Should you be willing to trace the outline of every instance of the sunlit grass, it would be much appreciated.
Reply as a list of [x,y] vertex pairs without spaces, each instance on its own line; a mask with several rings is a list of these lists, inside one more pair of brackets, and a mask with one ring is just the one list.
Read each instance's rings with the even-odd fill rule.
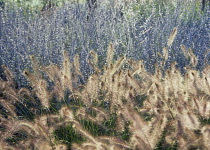
[[[207,73],[209,65],[205,66],[202,77],[199,76],[198,71],[194,69],[197,64],[194,57],[190,57],[190,67],[186,68],[186,72],[183,76],[175,65],[177,63],[172,63],[170,69],[164,70],[164,75],[160,72],[168,58],[166,56],[168,52],[167,47],[164,53],[162,65],[155,67],[156,71],[152,74],[143,69],[145,68],[141,61],[128,60],[124,56],[112,63],[114,50],[111,43],[108,49],[106,62],[103,71],[97,67],[98,61],[91,61],[90,65],[94,68],[94,72],[89,77],[86,83],[73,86],[78,80],[81,75],[79,66],[77,61],[71,63],[67,60],[68,55],[66,51],[63,52],[64,57],[62,67],[37,65],[37,61],[32,55],[33,73],[24,70],[24,74],[31,84],[32,89],[18,89],[14,86],[15,82],[12,72],[4,65],[6,80],[1,80],[1,100],[2,104],[1,129],[1,145],[3,149],[8,147],[21,148],[31,148],[32,142],[34,149],[59,147],[65,149],[132,149],[174,149],[209,148],[209,116],[210,106],[209,97],[210,93],[209,82],[209,77]],[[47,75],[54,84],[48,85],[43,84],[43,72]],[[176,36],[174,29],[169,36],[168,48],[172,45]],[[127,62],[130,67],[125,68],[121,67]],[[188,50],[186,57],[194,54]],[[27,103],[26,99],[32,99],[31,103]],[[79,59],[76,54],[74,60]],[[50,71],[49,68],[58,68]],[[23,140],[25,145],[20,145]],[[136,74],[140,78],[135,78]],[[25,96],[25,100],[20,98]],[[38,101],[39,105],[35,106]]]
[[45,14],[35,13],[31,19],[30,13],[23,17],[20,9],[15,6],[8,6],[0,11],[2,18],[2,31],[0,28],[0,62],[1,66],[0,71],[0,149],[32,149],[36,150],[49,149],[80,149],[101,150],[105,149],[126,150],[181,149],[208,149],[210,141],[210,82],[208,57],[209,53],[208,36],[207,18],[208,11],[201,12],[199,3],[197,1],[183,7],[174,1],[164,1],[159,5],[158,1],[154,3],[147,1],[143,5],[139,2],[134,4],[121,7],[114,6],[109,3],[99,5],[95,12],[94,16],[87,18],[86,5],[73,3],[59,8],[51,14]]

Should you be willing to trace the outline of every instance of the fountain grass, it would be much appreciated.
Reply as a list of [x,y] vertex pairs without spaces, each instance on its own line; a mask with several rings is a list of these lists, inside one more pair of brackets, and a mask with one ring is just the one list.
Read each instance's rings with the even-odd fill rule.
[[183,7],[179,1],[164,1],[160,5],[145,0],[146,5],[140,1],[134,5],[129,3],[125,6],[112,5],[111,0],[110,3],[100,4],[93,15],[87,19],[88,14],[86,4],[71,3],[57,9],[53,12],[45,13],[33,13],[29,10],[26,16],[20,7],[6,5],[4,9],[0,9],[0,22],[2,26],[0,30],[0,61],[2,65],[0,69],[0,149],[33,149],[38,150],[47,149],[80,149],[101,150],[105,149],[124,150],[132,149],[136,150],[155,149],[209,149],[210,137],[210,88],[209,84],[210,80],[208,58],[209,52],[208,11],[201,12],[197,1],[193,3],[187,3]]
[[[149,149],[189,149],[196,148],[209,149],[209,133],[210,91],[209,82],[210,78],[206,70],[210,65],[206,65],[201,77],[199,71],[195,70],[194,57],[190,57],[191,61],[190,67],[186,68],[186,72],[182,75],[173,62],[170,68],[161,73],[159,70],[163,70],[164,66],[156,66],[156,73],[143,72],[144,66],[141,61],[137,61],[125,58],[124,56],[113,62],[113,52],[115,51],[111,42],[107,55],[107,63],[102,71],[98,66],[98,62],[95,58],[90,64],[94,70],[93,74],[89,76],[87,82],[83,84],[77,84],[81,75],[78,61],[68,62],[68,52],[63,52],[64,57],[62,66],[57,66],[51,65],[47,66],[39,65],[35,57],[31,57],[33,71],[23,71],[31,85],[30,89],[22,88],[18,89],[15,85],[14,77],[11,71],[5,66],[3,66],[6,80],[1,79],[1,144],[1,149],[13,148],[14,149],[56,149],[56,147],[64,149]],[[168,47],[172,45],[175,38],[175,27],[169,37],[169,42]],[[124,63],[128,63],[130,67],[123,67]],[[76,54],[74,60],[80,59]],[[48,76],[51,84],[47,80],[45,76]],[[192,55],[188,49],[188,56]],[[140,78],[134,78],[137,74]],[[98,53],[94,53],[96,57]],[[167,58],[162,60],[167,61]]]

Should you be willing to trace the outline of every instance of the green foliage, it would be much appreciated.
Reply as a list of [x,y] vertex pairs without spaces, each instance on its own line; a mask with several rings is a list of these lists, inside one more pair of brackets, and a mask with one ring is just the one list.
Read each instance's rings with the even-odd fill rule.
[[115,128],[117,124],[116,123],[117,119],[117,115],[115,114],[110,114],[110,116],[109,120],[105,121],[103,124],[110,129],[114,129]]
[[26,139],[28,136],[26,132],[24,131],[19,131],[15,132],[12,136],[7,138],[6,141],[7,143],[11,145],[15,145],[16,144],[22,140]]
[[136,102],[138,107],[142,108],[143,106],[143,104],[147,97],[146,95],[137,95],[135,98],[135,102]]
[[145,112],[144,113],[140,113],[141,117],[146,121],[151,121],[154,116],[154,114],[150,114]]
[[99,106],[100,107],[101,107],[106,110],[110,110],[110,104],[109,100],[105,99],[107,98],[106,95],[107,93],[101,90],[99,92],[98,100],[100,101]]
[[78,109],[79,108],[83,106],[84,105],[80,97],[78,96],[72,95],[68,98],[71,98],[68,100],[70,100],[67,104],[69,108],[73,110],[73,111],[75,114]]
[[74,106],[74,105],[77,106],[83,106],[83,103],[80,97],[78,96],[76,96],[72,95],[71,98],[71,105]]
[[91,108],[87,108],[89,109],[85,112],[88,114],[92,116],[92,117],[96,117],[97,116],[97,112],[93,109]]
[[201,116],[199,116],[199,120],[201,123],[201,125],[210,125],[210,117],[206,118],[205,118]]
[[[73,89],[72,93],[68,90],[64,91],[64,99],[57,99],[61,96],[51,93],[49,101],[51,107],[47,108],[43,108],[39,99],[36,101],[32,97],[25,95],[19,98],[23,101],[15,103],[15,110],[18,116],[19,122],[24,121],[22,119],[33,120],[40,115],[46,115],[47,120],[40,120],[39,124],[47,122],[47,125],[51,127],[55,124],[56,130],[53,132],[55,139],[61,143],[67,144],[70,150],[73,142],[81,144],[87,140],[76,131],[86,130],[88,134],[90,133],[95,136],[105,136],[116,137],[120,140],[124,140],[128,147],[132,147],[132,136],[136,137],[137,143],[145,142],[152,143],[152,138],[145,139],[140,136],[138,137],[138,131],[148,124],[155,124],[153,117],[160,120],[158,115],[163,116],[164,114],[169,121],[168,111],[163,112],[165,107],[161,108],[163,111],[154,113],[144,112],[146,108],[150,112],[157,108],[158,103],[150,106],[152,108],[144,107],[144,101],[147,100],[150,102],[154,99],[144,94],[134,96],[134,104],[133,99],[127,99],[120,94],[123,103],[119,103],[111,97],[113,90],[109,89],[105,92],[101,90],[98,94],[99,95],[97,100],[89,100],[89,97],[83,97],[83,95],[92,93],[85,93],[86,84],[82,84],[83,88]],[[175,11],[175,6],[170,2],[166,0],[158,0],[151,3],[146,0],[147,7],[140,5],[134,5],[133,10],[138,12],[138,15],[145,19],[151,15],[151,10],[154,10],[154,14],[155,18],[160,18],[172,13]],[[162,133],[162,136],[156,136],[159,141],[156,146],[155,150],[177,150],[179,146],[177,137],[172,143],[167,143],[166,137],[172,133],[169,132],[179,132],[167,127],[165,127],[163,122],[163,133],[157,125],[158,130],[145,130],[145,135],[148,137],[154,136],[153,131],[156,132]],[[12,145],[17,144],[18,142],[27,138],[27,133],[17,131],[10,137],[6,138],[6,142]],[[186,10],[189,8],[183,10],[183,18],[187,20],[192,19],[191,21],[198,18],[201,13],[197,4],[195,6],[196,9],[194,14],[192,15],[187,14]],[[76,113],[79,108],[83,109],[88,117],[84,119],[79,119],[79,116],[76,116]],[[98,111],[103,108],[101,112],[107,120],[103,121],[98,118],[97,113],[91,106],[97,107]],[[4,119],[10,115],[0,103],[0,112]],[[210,118],[199,117],[200,121],[202,125],[210,125]],[[106,59],[102,56],[99,56],[99,61],[98,65],[102,72],[103,67]],[[62,125],[70,122],[79,124],[84,128],[75,127],[77,129],[74,129],[72,124],[65,126]],[[152,79],[152,75],[150,75],[152,83],[154,80],[158,86],[162,86],[163,80],[159,81],[154,77],[156,80]],[[115,54],[114,59],[110,60],[113,64],[117,62],[117,58],[122,54]],[[194,134],[199,137],[203,134],[201,130],[194,130]],[[129,78],[141,80],[141,74]],[[46,6],[51,0],[47,0],[42,2],[42,6]],[[132,110],[138,108],[143,112],[139,114]],[[32,107],[33,108],[40,112],[36,114],[31,112]],[[6,128],[0,125],[0,131],[5,132]],[[131,100],[132,106],[136,106],[134,109],[127,105]],[[129,70],[133,67],[128,68],[126,63],[123,69]],[[134,129],[132,134],[130,130],[130,123]],[[76,52],[81,52],[81,47],[76,48]],[[53,119],[51,125],[48,124],[48,119]],[[161,47],[163,45],[155,43],[157,47]],[[138,90],[132,90],[135,94],[139,92]],[[63,110],[62,109],[62,105],[68,105]],[[84,102],[89,102],[89,105],[84,105]],[[176,113],[181,118],[183,114]],[[145,88],[148,88],[149,86],[145,83]],[[175,120],[177,118],[172,118],[175,122],[180,120]],[[124,128],[120,126],[123,121]],[[98,82],[102,82],[102,78],[100,78]],[[58,114],[59,110],[62,110],[60,115]],[[194,146],[189,149],[197,149]],[[39,135],[45,135],[45,134],[40,132]],[[171,50],[172,54],[176,51]],[[161,99],[162,102],[167,100]],[[123,75],[119,77],[123,79]],[[126,84],[130,81],[126,80]],[[109,82],[105,84],[113,84]],[[0,97],[4,96],[0,93]],[[176,103],[180,103],[178,99]],[[107,146],[111,145],[111,141]],[[191,107],[186,105],[186,108]],[[93,118],[94,121],[89,121]],[[117,128],[120,127],[120,132]],[[51,135],[51,132],[46,134]],[[46,89],[50,91],[53,89]],[[50,141],[48,138],[46,142]],[[139,117],[143,118],[138,120]],[[20,1],[16,2],[20,4]],[[137,85],[140,82],[136,82]],[[10,88],[10,85],[6,85]],[[113,88],[113,85],[109,86]],[[119,113],[122,116],[118,116]],[[124,120],[130,120],[127,122]],[[45,80],[50,80],[46,78]],[[146,89],[141,89],[142,91]],[[136,116],[140,114],[137,118]],[[135,126],[137,124],[140,126]]]
[[5,0],[7,1],[3,0],[7,3],[17,4],[15,5],[20,6],[24,8],[28,8],[41,10],[44,7],[48,5],[50,4],[48,3],[52,2],[54,5],[59,6],[63,4],[65,2],[63,1],[68,1],[66,0]]
[[110,114],[110,115],[109,119],[103,122],[103,125],[107,128],[109,129],[106,131],[106,135],[111,136],[115,136],[119,135],[119,132],[118,134],[116,130],[117,122],[117,115],[115,114]]
[[123,140],[125,141],[129,141],[131,134],[130,130],[129,129],[129,122],[125,123],[125,126],[123,131],[121,134],[120,132],[116,130],[116,123],[117,119],[115,114],[112,114],[108,120],[104,122],[103,123],[104,126],[102,126],[98,124],[92,122],[88,120],[82,119],[84,120],[80,120],[80,121],[84,128],[85,129],[93,135],[96,136],[115,136],[119,137]]
[[70,124],[66,126],[62,126],[58,128],[58,129],[54,131],[55,139],[61,143],[66,144],[69,148],[69,150],[73,142],[80,144],[85,141],[85,138],[84,138],[79,134],[75,131],[71,124]]
[[173,15],[178,12],[177,11],[176,9],[179,8],[181,13],[179,16],[183,21],[190,23],[194,22],[195,20],[199,20],[203,17],[201,16],[207,12],[202,12],[201,7],[201,3],[200,1],[188,2],[181,2],[183,3],[172,1],[174,0],[156,0],[150,1],[152,0],[146,0],[143,4],[140,0],[137,4],[132,5],[132,10],[137,17],[144,22],[153,14],[155,18],[160,19],[164,19],[165,16],[169,15]]
[[132,133],[130,132],[129,128],[130,122],[126,122],[125,125],[124,130],[121,134],[122,141],[123,140],[128,142]]
[[106,130],[99,125],[88,120],[83,120],[85,119],[81,120],[81,124],[83,125],[84,129],[85,129],[91,133],[92,135],[97,136],[101,136],[106,134]]
[[53,96],[49,102],[50,102],[50,107],[48,108],[50,113],[57,113],[58,111],[58,109],[59,111],[62,105],[61,102],[57,99],[56,95],[53,95]]
[[125,104],[127,103],[127,99],[124,97],[121,98],[121,99],[124,105]]
[[156,18],[164,17],[167,13],[171,13],[172,15],[173,11],[174,13],[175,7],[171,1],[165,0],[155,0],[152,2],[148,0],[143,3],[141,1],[136,4],[132,5],[132,9],[135,13],[136,14],[140,17],[145,19],[149,17],[151,14],[153,10],[154,12],[154,14]]
[[35,116],[29,109],[30,108],[28,108],[26,103],[22,103],[18,102],[15,104],[16,112],[17,114],[20,119],[34,120]]
[[38,102],[37,100],[37,106],[35,108],[37,112],[37,115],[53,114],[59,113],[58,112],[63,104],[58,100],[56,95],[54,94],[53,94],[51,99],[49,100],[49,104],[50,104],[49,108],[42,107],[39,100]]
[[[103,135],[110,136],[116,136],[121,134],[119,133],[117,133],[116,128],[115,130],[117,123],[116,125],[117,118],[116,114],[111,114],[109,119],[103,122],[102,125],[97,124],[88,120],[82,119],[84,120],[80,120],[80,121],[84,128],[92,134],[92,135],[97,136],[105,136]],[[123,133],[124,138],[129,138],[127,137],[126,136],[127,132],[128,134],[128,129],[126,129],[125,133]]]
[[161,138],[156,146],[157,147],[153,150],[178,150],[179,145],[177,141],[176,141],[172,144],[168,144],[165,139],[167,134],[171,134],[168,132],[172,132],[170,131],[166,128],[165,129],[162,134]]

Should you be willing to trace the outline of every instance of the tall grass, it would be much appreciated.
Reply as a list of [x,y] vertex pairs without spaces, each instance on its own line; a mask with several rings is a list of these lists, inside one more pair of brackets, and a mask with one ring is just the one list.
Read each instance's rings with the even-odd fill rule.
[[[190,57],[191,67],[185,68],[186,74],[182,75],[179,69],[175,66],[176,62],[170,63],[170,69],[164,70],[166,73],[160,72],[165,66],[156,66],[156,71],[153,75],[145,70],[145,65],[140,61],[136,61],[132,59],[128,59],[124,56],[113,62],[113,46],[111,42],[108,51],[107,64],[104,65],[103,69],[98,68],[98,62],[95,58],[91,65],[95,71],[89,77],[86,84],[78,84],[79,77],[84,75],[80,74],[81,68],[78,68],[78,55],[76,55],[72,64],[67,58],[68,52],[64,51],[63,65],[61,67],[54,65],[44,66],[42,65],[38,66],[36,60],[32,55],[31,59],[33,66],[33,71],[23,71],[31,85],[32,89],[22,88],[18,89],[15,83],[14,77],[11,71],[5,65],[3,67],[6,80],[1,80],[0,88],[1,110],[1,149],[6,149],[10,148],[17,149],[95,149],[99,150],[108,149],[189,149],[209,149],[209,134],[210,104],[209,97],[210,93],[208,69],[210,65],[206,65],[201,77],[199,72],[195,70],[194,57]],[[170,35],[169,46],[173,43],[174,38],[177,28],[175,28]],[[123,67],[125,63],[130,67]],[[189,52],[186,56],[193,55]],[[163,63],[167,62],[167,57]]]
[[149,149],[209,149],[210,129],[210,106],[209,97],[210,93],[209,80],[209,11],[202,12],[198,1],[192,2],[174,1],[140,1],[129,3],[117,3],[111,0],[105,2],[100,0],[95,11],[90,12],[86,3],[70,2],[50,10],[43,11],[27,9],[15,5],[6,5],[0,9],[0,108],[0,149],[95,149],[99,150],[106,149]]

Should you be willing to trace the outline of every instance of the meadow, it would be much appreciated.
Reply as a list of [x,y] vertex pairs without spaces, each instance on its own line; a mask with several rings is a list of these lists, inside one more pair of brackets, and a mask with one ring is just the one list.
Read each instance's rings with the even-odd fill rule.
[[42,150],[60,150],[64,149],[89,150],[151,150],[192,150],[196,149],[205,150],[210,150],[210,86],[209,63],[210,41],[210,9],[208,4],[203,12],[200,1],[158,0],[114,1],[110,0],[104,1],[99,0],[95,9],[90,9],[86,2],[68,1],[54,5],[47,9],[34,6],[24,6],[20,3],[0,3],[0,129],[0,149],[5,150],[21,149]]

